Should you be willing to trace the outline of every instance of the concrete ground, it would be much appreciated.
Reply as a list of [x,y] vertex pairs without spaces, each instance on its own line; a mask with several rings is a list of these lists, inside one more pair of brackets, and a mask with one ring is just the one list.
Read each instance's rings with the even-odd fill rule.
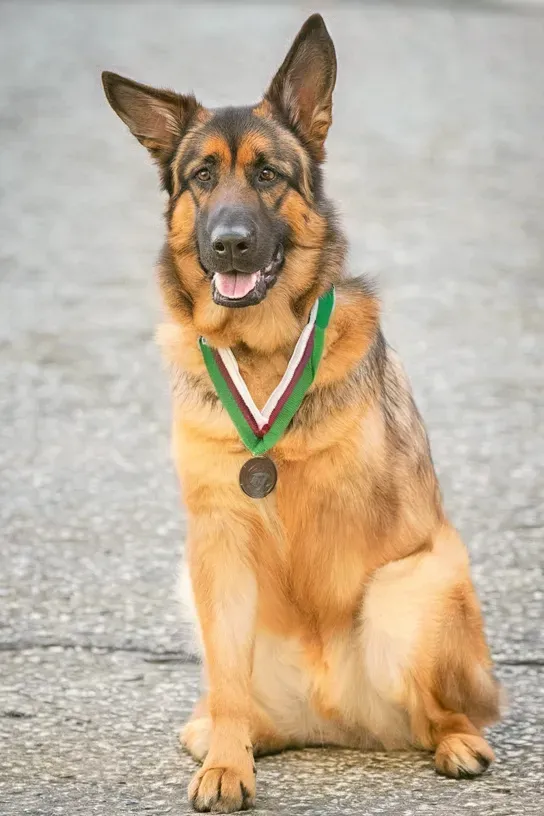
[[161,239],[161,200],[152,164],[103,100],[98,73],[106,67],[154,84],[193,90],[210,105],[255,101],[308,11],[323,10],[337,45],[340,66],[328,172],[330,192],[339,200],[352,243],[351,266],[376,276],[382,291],[387,335],[403,356],[428,427],[449,513],[469,545],[497,670],[510,696],[510,711],[491,735],[498,763],[480,780],[457,782],[436,777],[428,755],[372,755],[330,750],[288,753],[258,761],[258,814],[492,814],[500,816],[544,813],[544,672],[542,552],[544,521],[543,267],[544,165],[544,14],[533,4],[409,3],[250,5],[184,6],[178,2],[44,2],[0,3],[1,182],[0,299],[0,813],[69,816],[189,813],[184,791],[195,764],[177,749],[176,733],[197,695],[199,669],[183,650],[186,638],[175,599],[176,564],[183,539],[183,519],[169,455],[169,393],[152,332],[160,310],[152,270]]

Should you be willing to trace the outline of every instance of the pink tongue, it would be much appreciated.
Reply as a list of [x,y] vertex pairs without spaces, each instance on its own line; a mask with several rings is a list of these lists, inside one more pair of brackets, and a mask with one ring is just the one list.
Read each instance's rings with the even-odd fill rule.
[[219,293],[225,297],[232,298],[242,298],[254,289],[257,282],[257,272],[251,274],[235,273],[216,273],[215,278],[215,285]]

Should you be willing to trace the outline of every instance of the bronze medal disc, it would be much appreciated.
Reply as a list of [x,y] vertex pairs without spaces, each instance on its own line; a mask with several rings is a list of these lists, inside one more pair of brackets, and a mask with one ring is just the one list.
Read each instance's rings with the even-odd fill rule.
[[248,460],[241,468],[239,477],[240,487],[246,495],[254,499],[258,499],[266,497],[275,487],[277,480],[277,471],[274,463],[269,457],[259,456]]

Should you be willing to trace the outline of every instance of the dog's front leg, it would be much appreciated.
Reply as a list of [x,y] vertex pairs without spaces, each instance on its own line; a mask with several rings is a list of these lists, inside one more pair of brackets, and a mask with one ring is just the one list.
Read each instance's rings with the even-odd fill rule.
[[250,687],[257,595],[257,583],[248,558],[249,534],[244,525],[216,510],[208,509],[207,513],[190,518],[189,549],[189,564],[195,601],[203,638],[209,687],[208,697],[212,728],[210,747],[204,763],[189,785],[189,798],[195,810],[226,813],[248,808],[253,804],[255,795],[255,771],[250,734],[251,699]]

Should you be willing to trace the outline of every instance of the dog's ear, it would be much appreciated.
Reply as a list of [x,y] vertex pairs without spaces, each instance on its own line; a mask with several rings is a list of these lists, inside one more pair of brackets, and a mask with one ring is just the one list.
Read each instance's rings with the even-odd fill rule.
[[294,41],[282,65],[273,80],[264,97],[285,116],[318,162],[324,158],[324,144],[332,119],[332,96],[336,79],[336,58],[334,46],[321,15],[315,13],[305,22]]
[[167,90],[162,90],[143,85],[114,73],[104,71],[101,76],[106,96],[112,108],[129,128],[138,141],[147,148],[155,160],[164,168],[171,158],[183,134],[199,107],[193,95],[183,96]]

